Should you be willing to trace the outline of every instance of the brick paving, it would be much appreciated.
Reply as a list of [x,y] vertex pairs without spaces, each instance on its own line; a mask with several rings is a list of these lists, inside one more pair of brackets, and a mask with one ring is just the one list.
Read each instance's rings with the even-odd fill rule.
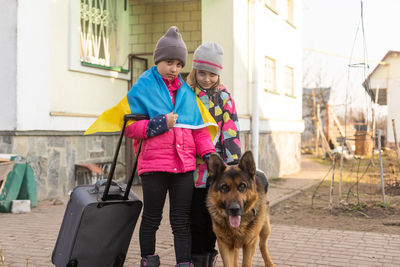
[[[280,225],[274,224],[272,228],[272,233],[269,240],[269,249],[272,259],[277,266],[396,266],[400,266],[400,235],[350,231],[328,230]],[[8,214],[0,213],[0,252],[4,257],[4,265],[0,257],[0,267],[6,266],[14,267],[53,266],[51,262],[51,254],[58,234],[65,208],[65,204],[59,205],[53,205],[51,201],[40,201],[38,207],[33,209],[31,213],[21,214]],[[272,205],[315,183],[324,175],[326,168],[322,166],[314,164],[305,158],[302,172],[285,178],[283,183],[279,183],[279,186],[272,184],[270,190],[270,199]],[[168,221],[168,212],[165,211],[163,220],[157,235],[157,252],[161,258],[162,266],[174,266],[175,260],[171,231]],[[139,266],[138,228],[140,223],[139,219],[130,246],[125,266]],[[253,261],[253,266],[264,266],[262,258],[257,248]],[[135,186],[134,191],[141,197],[141,190],[139,186]],[[223,266],[220,258],[216,266]],[[164,209],[168,211],[168,202]]]

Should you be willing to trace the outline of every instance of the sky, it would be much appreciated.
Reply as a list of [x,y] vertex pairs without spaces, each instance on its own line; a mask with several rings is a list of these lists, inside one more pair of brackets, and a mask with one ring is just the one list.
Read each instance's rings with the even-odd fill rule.
[[[337,110],[352,106],[367,111],[371,109],[371,104],[361,84],[368,75],[389,50],[400,51],[400,0],[304,0],[303,25],[303,37],[304,55],[303,78],[305,87],[315,87],[318,82],[323,87],[332,87],[331,99]],[[349,64],[362,63],[367,61],[369,69],[362,67],[349,67]],[[361,1],[363,6],[363,15],[361,20]],[[364,25],[364,34],[362,33],[362,21]],[[380,108],[380,113],[384,113],[385,109]]]

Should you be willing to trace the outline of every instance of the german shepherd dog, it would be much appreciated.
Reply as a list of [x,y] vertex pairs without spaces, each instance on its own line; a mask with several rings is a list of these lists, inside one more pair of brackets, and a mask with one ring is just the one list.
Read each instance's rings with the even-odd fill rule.
[[270,233],[269,210],[269,205],[266,194],[268,187],[267,181],[264,174],[264,180],[259,176],[256,175],[256,167],[253,155],[251,151],[247,151],[243,155],[237,165],[229,166],[225,165],[221,158],[216,154],[211,155],[208,165],[209,178],[210,183],[207,200],[207,205],[212,221],[213,230],[216,235],[219,249],[225,267],[238,267],[239,248],[243,248],[243,256],[242,267],[252,267],[252,259],[255,252],[258,240],[262,256],[266,267],[274,266],[269,255],[267,247],[267,240]]

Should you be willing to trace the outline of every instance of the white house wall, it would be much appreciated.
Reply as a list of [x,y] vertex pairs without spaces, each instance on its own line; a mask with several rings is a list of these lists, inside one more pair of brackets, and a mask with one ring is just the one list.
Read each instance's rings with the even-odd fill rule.
[[[263,15],[258,21],[262,21],[263,26],[259,27],[258,38],[262,39],[263,54],[255,56],[262,57],[267,56],[273,58],[276,62],[276,84],[278,95],[268,93],[263,90],[259,105],[261,119],[271,122],[262,124],[267,126],[259,129],[262,131],[285,131],[289,128],[295,132],[302,132],[304,127],[301,111],[302,91],[302,6],[301,1],[295,1],[295,28],[285,21],[281,5],[276,8],[281,11],[276,14],[262,4],[264,10]],[[224,48],[224,68],[222,76],[222,81],[233,94],[240,117],[241,130],[249,130],[247,121],[251,114],[252,106],[251,100],[252,78],[252,27],[251,23],[252,17],[252,6],[254,1],[240,0],[221,0],[217,1],[206,0],[202,2],[202,42],[216,41]],[[294,70],[294,92],[295,98],[286,96],[284,91],[284,66],[291,66]],[[259,66],[262,72],[265,66]],[[278,5],[284,1],[277,1]],[[277,119],[280,123],[274,123]]]
[[394,144],[394,137],[392,123],[392,119],[395,120],[397,139],[400,140],[400,107],[399,103],[400,97],[400,56],[397,54],[393,54],[389,59],[384,61],[389,63],[388,67],[389,69],[389,76],[390,78],[388,82],[387,103],[388,110],[387,123],[387,141]]
[[0,130],[14,130],[16,127],[16,109],[17,105],[16,101],[17,73],[16,65],[17,51],[16,47],[17,41],[17,1],[0,0],[1,7],[0,14],[0,33],[1,31],[0,40],[0,82]]
[[[45,0],[37,1],[30,1],[26,0],[18,2],[18,22],[17,65],[17,108],[17,130],[31,130],[44,129],[48,128],[49,111],[50,75],[50,6],[50,2]],[[32,12],[35,10],[40,10],[40,12]]]
[[[258,167],[267,172],[269,177],[277,177],[300,170],[300,134],[304,128],[302,117],[302,38],[302,0],[295,0],[295,16],[294,27],[286,21],[285,12],[282,7],[286,1],[277,1],[277,14],[265,6],[264,1],[258,0],[217,0],[203,0],[201,8],[202,14],[202,42],[214,41],[220,44],[224,50],[224,67],[222,75],[222,81],[233,95],[235,100],[238,113],[241,133],[242,150],[253,149],[252,137],[258,145]],[[272,94],[264,91],[263,82],[260,83],[259,114],[259,122],[258,126],[259,140],[252,130],[253,100],[252,95],[256,77],[262,81],[264,70],[264,56],[272,57],[276,63],[276,86],[278,94]],[[294,97],[285,95],[284,88],[284,77],[285,65],[294,68]],[[254,74],[254,66],[258,67],[258,76]],[[255,20],[256,24],[256,32],[254,32]],[[257,4],[257,10],[252,6]],[[254,20],[255,12],[258,17]]]
[[[400,140],[400,107],[399,103],[400,97],[400,76],[399,78],[391,79],[389,83],[389,86],[387,102],[388,107],[387,126],[387,141],[391,143],[395,142],[394,141],[394,137],[392,123],[392,119],[394,119],[395,120],[397,139]],[[397,73],[400,73],[400,69],[399,72]]]
[[[291,121],[294,120],[302,120],[301,108],[302,90],[302,51],[301,24],[302,20],[301,15],[301,5],[296,5],[295,8],[295,28],[288,24],[280,11],[277,15],[267,8],[264,9],[264,24],[266,25],[261,34],[263,38],[264,50],[264,55],[274,59],[276,63],[276,83],[277,95],[266,92],[263,95],[261,107],[263,117],[271,119],[279,119]],[[294,98],[286,96],[284,90],[284,80],[285,66],[289,66],[293,68],[294,72]],[[277,4],[282,4],[284,1],[277,1]],[[300,1],[294,1],[296,4]]]
[[387,142],[394,143],[394,136],[393,132],[392,119],[396,120],[395,121],[397,138],[400,139],[400,106],[398,102],[400,98],[400,58],[397,53],[394,53],[385,58],[385,64],[381,64],[373,73],[370,78],[370,83],[369,88],[375,89],[378,88],[382,89],[387,88],[387,132],[386,130],[387,138]]
[[[78,71],[71,71],[69,62],[70,40],[70,19],[79,19],[79,10],[76,17],[70,18],[70,1],[57,1],[43,0],[35,1],[23,0],[18,2],[18,14],[17,77],[17,130],[76,130],[81,131],[87,129],[97,116],[102,112],[118,102],[127,93],[127,81],[125,80]],[[77,35],[75,40],[79,42],[79,31],[75,31]],[[65,114],[65,116],[53,115],[49,114]],[[79,0],[74,0],[78,6]],[[79,53],[75,57],[79,60]],[[84,116],[94,116],[90,118]]]
[[[0,121],[0,153],[14,153],[22,156],[33,168],[38,189],[38,199],[53,198],[66,195],[75,185],[75,165],[79,163],[95,162],[112,159],[118,135],[82,136],[81,131],[86,130],[100,113],[118,103],[126,93],[128,75],[99,69],[82,66],[79,57],[79,0],[60,1],[50,0],[35,0],[1,1],[4,12],[0,12],[0,29],[4,29],[0,41],[5,41],[7,54],[1,54],[0,66],[6,69],[0,75],[8,75],[4,86],[0,84],[0,104],[4,104],[4,94],[9,97],[6,101],[9,105],[0,105],[3,114]],[[295,29],[284,20],[281,9],[276,15],[266,8],[262,0],[130,0],[128,12],[124,9],[124,23],[128,26],[126,36],[129,40],[124,54],[127,60],[128,53],[138,54],[148,59],[149,66],[152,66],[152,52],[157,41],[172,24],[178,26],[190,52],[184,72],[191,71],[192,51],[202,42],[215,41],[223,46],[225,54],[222,81],[234,95],[240,119],[242,149],[248,149],[253,138],[251,130],[253,59],[251,24],[250,12],[254,1],[264,7],[261,19],[265,22],[257,36],[266,37],[262,45],[266,50],[255,56],[263,58],[267,56],[273,57],[277,64],[277,83],[279,95],[270,94],[263,92],[260,107],[259,167],[271,177],[277,177],[297,171],[300,167],[300,135],[303,123],[301,119],[301,0],[295,0]],[[284,65],[293,67],[295,75],[295,98],[285,96],[283,92]],[[13,130],[11,134],[4,130]],[[125,161],[122,153],[121,162]],[[127,68],[126,61],[122,67]],[[286,1],[276,1],[281,4]]]
[[[207,0],[203,0],[201,9],[202,13],[202,43],[213,41],[218,43],[223,47],[224,53],[224,66],[221,78],[222,82],[232,94],[234,98],[238,114],[243,115],[247,115],[251,112],[249,74],[249,33],[248,25],[249,21],[248,10],[248,0],[223,0],[217,1]],[[250,124],[244,124],[241,119],[241,128]],[[243,128],[249,129],[247,126]]]
[[216,42],[221,45],[224,51],[224,58],[223,71],[221,76],[221,80],[228,90],[233,93],[234,97],[240,96],[242,95],[235,90],[236,81],[245,78],[245,73],[238,77],[234,77],[233,73],[235,61],[234,53],[237,49],[234,40],[234,36],[236,33],[234,30],[234,4],[243,1],[222,0],[218,1],[208,0],[204,0],[201,7],[202,17],[202,43],[209,42]]
[[388,65],[382,65],[373,73],[373,77],[372,75],[369,82],[369,88],[375,89],[378,88],[382,89],[387,87],[388,78],[389,72]]
[[[235,18],[233,22],[233,42],[234,46],[232,68],[232,79],[233,85],[232,90],[235,100],[241,100],[235,102],[239,114],[248,115],[251,111],[251,94],[249,94],[250,82],[249,74],[251,73],[251,68],[249,58],[249,37],[250,37],[248,25],[249,21],[248,1],[233,1],[234,3],[233,13]],[[243,124],[243,122],[241,122],[242,129],[246,129]]]

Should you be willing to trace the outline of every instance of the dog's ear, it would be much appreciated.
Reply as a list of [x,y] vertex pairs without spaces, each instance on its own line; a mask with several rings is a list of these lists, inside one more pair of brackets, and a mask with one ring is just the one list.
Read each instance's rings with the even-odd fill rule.
[[225,170],[226,166],[220,157],[216,154],[212,154],[209,159],[208,166],[208,174],[212,181],[213,180],[221,175],[224,170]]
[[254,177],[256,173],[256,167],[253,155],[251,151],[246,151],[242,156],[238,164],[240,169],[250,174],[252,178],[253,177]]

